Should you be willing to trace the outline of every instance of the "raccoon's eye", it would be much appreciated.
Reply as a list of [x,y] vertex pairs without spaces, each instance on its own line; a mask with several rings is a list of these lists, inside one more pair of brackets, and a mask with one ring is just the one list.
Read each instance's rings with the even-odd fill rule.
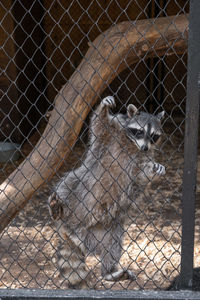
[[129,129],[132,134],[133,135],[137,138],[143,138],[144,136],[144,132],[141,130],[133,128],[129,128]]
[[156,143],[160,137],[160,135],[156,134],[151,134],[151,143]]

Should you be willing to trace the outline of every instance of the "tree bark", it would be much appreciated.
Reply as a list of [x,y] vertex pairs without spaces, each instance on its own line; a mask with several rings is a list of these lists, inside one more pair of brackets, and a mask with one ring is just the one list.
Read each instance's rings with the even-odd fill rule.
[[83,123],[90,110],[109,83],[123,70],[137,61],[151,57],[183,53],[187,47],[188,27],[187,15],[180,15],[169,17],[136,21],[130,22],[123,22],[112,27],[97,37],[94,42],[90,43],[88,51],[77,69],[66,84],[61,89],[55,99],[55,107],[51,114],[48,124],[42,136],[33,150],[29,155],[21,164],[6,180],[0,187],[0,230],[1,232],[25,205],[32,195],[41,185],[52,177],[61,165],[63,160],[70,152],[77,139]]

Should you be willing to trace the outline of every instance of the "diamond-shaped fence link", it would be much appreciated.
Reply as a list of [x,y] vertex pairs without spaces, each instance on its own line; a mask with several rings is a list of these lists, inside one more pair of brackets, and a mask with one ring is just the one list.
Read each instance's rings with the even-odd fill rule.
[[[56,289],[77,288],[125,290],[152,289],[166,289],[180,272],[181,250],[181,210],[186,92],[187,64],[187,44],[189,1],[137,0],[93,1],[77,0],[71,1],[53,0],[47,1],[3,0],[0,4],[0,39],[1,43],[0,58],[1,73],[0,78],[0,149],[1,179],[0,210],[1,217],[0,264],[0,288],[27,288]],[[198,247],[195,243],[195,266],[199,265]]]

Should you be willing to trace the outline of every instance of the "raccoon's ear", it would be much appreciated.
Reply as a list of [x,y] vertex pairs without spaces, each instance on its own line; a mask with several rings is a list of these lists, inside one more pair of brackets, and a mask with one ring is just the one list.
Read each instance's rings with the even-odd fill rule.
[[156,115],[156,117],[160,120],[164,117],[165,113],[164,111],[161,112]]
[[127,114],[129,118],[131,118],[138,113],[138,110],[135,105],[131,104],[129,104],[127,108]]

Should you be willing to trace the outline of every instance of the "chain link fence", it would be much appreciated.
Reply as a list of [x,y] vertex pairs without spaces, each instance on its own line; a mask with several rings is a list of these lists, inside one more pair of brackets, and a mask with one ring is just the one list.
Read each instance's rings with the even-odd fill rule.
[[[101,290],[110,289],[114,290],[167,289],[175,277],[180,273],[181,253],[181,208],[184,155],[183,151],[186,113],[187,48],[189,1],[175,0],[139,1],[135,0],[97,1],[76,0],[72,1],[53,0],[47,1],[3,0],[0,4],[0,37],[1,41],[0,60],[1,69],[0,84],[0,139],[1,189],[0,288],[52,289],[85,288]],[[194,265],[199,267],[199,210],[197,205],[197,216],[194,251]],[[156,146],[155,156],[149,148]],[[157,140],[161,134],[163,138],[157,146]]]

